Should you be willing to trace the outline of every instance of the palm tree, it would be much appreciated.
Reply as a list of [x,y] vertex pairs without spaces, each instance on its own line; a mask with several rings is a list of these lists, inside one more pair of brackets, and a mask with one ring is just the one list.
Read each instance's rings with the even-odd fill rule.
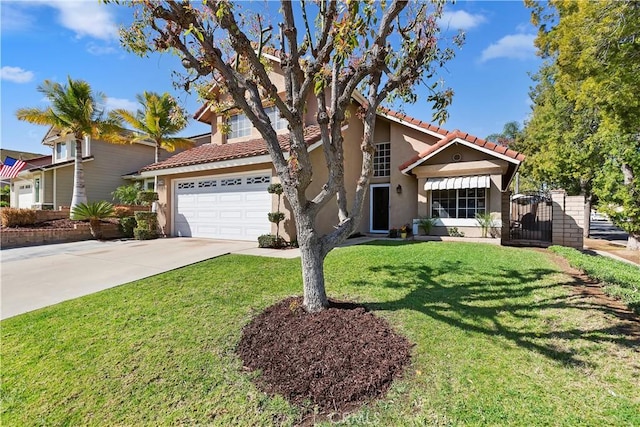
[[175,149],[190,148],[195,144],[192,140],[185,138],[172,136],[185,129],[187,125],[187,115],[175,99],[167,93],[160,95],[156,93],[144,91],[142,95],[138,94],[137,99],[141,107],[135,113],[122,109],[117,109],[111,112],[110,117],[117,120],[126,122],[138,132],[130,142],[153,141],[155,145],[155,162],[159,162],[159,150],[164,149],[172,153]]
[[17,118],[34,124],[53,126],[62,136],[73,135],[76,144],[74,170],[74,186],[71,204],[71,213],[78,204],[87,202],[82,161],[82,144],[85,138],[96,138],[110,142],[123,142],[120,128],[114,120],[104,118],[104,112],[103,108],[105,97],[102,93],[94,93],[88,83],[82,80],[74,80],[68,77],[67,84],[62,84],[48,80],[44,81],[37,89],[49,100],[50,106],[44,109],[36,108],[22,108],[16,111]]

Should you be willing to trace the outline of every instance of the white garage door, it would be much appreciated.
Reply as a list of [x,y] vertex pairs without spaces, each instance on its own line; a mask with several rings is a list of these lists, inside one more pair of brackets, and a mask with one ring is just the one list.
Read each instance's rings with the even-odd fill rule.
[[174,235],[181,236],[225,239],[234,240],[256,240],[259,235],[271,233],[271,225],[267,216],[271,209],[271,196],[267,191],[270,181],[270,172],[241,175],[197,178],[189,180],[177,180],[174,185]]
[[31,208],[33,201],[33,191],[31,183],[27,184],[23,182],[19,184],[17,183],[15,184],[17,188],[18,206],[20,208]]

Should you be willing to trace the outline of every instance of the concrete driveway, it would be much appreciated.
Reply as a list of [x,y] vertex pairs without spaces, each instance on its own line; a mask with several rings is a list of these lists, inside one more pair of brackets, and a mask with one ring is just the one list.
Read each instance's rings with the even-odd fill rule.
[[242,242],[189,238],[168,238],[146,241],[129,240],[117,241],[90,241],[0,250],[1,286],[1,319],[6,318],[92,293],[229,253],[253,253],[257,242],[246,241]]

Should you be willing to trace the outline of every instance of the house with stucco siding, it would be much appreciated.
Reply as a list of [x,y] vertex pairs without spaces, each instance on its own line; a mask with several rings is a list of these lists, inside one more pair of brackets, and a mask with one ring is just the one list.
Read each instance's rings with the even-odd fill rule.
[[[502,203],[506,190],[524,158],[522,154],[457,130],[451,132],[418,119],[382,107],[378,112],[374,138],[375,149],[374,174],[371,180],[359,232],[386,235],[391,228],[396,228],[422,217],[437,218],[435,234],[446,234],[452,226],[470,236],[480,236],[481,230],[474,217],[478,213],[492,213],[496,226],[500,227]],[[211,126],[210,142],[141,168],[140,176],[146,179],[158,178],[159,220],[165,235],[244,240],[255,240],[261,234],[275,233],[275,226],[268,221],[267,214],[277,209],[277,198],[267,192],[267,187],[278,180],[265,142],[243,112],[236,109],[222,116],[205,104],[195,114],[195,119]],[[363,133],[363,126],[356,113],[364,99],[355,93],[349,113],[349,122],[342,128],[344,139],[345,177],[348,192],[354,192],[362,158],[359,146]],[[309,194],[317,194],[328,175],[317,124],[315,103],[309,102],[305,114],[305,139],[312,160],[313,182],[308,190]],[[335,203],[328,203],[318,215],[316,225],[319,232],[329,232],[337,223],[337,208]],[[289,143],[287,124],[277,113],[276,108],[265,103],[266,110],[277,133],[280,145],[286,150]],[[284,238],[295,239],[296,232],[290,209],[285,200]],[[269,56],[274,64],[269,76],[283,94],[284,84],[278,58]]]

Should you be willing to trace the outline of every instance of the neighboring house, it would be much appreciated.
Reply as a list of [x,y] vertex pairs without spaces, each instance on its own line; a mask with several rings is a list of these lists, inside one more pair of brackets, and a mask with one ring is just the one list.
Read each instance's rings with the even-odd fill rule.
[[[21,171],[17,177],[11,180],[11,207],[21,208],[52,209],[62,206],[70,206],[73,190],[75,151],[75,142],[72,136],[60,137],[54,129],[50,129],[45,136],[42,143],[52,151],[51,155],[29,160],[27,167]],[[103,141],[86,139],[83,144],[83,164],[85,179],[85,187],[88,201],[112,200],[112,193],[117,187],[128,184],[140,177],[131,173],[154,161],[155,151],[153,143],[111,144]],[[153,188],[153,179],[144,180],[145,188]],[[162,149],[161,158],[166,159],[170,155]]]
[[[468,236],[481,236],[481,230],[474,217],[477,212],[491,212],[499,228],[504,195],[524,156],[511,150],[458,131],[450,132],[427,123],[387,109],[378,112],[374,138],[376,149],[374,169],[359,232],[387,234],[390,228],[397,228],[421,217],[438,217],[435,234],[447,234],[447,227],[456,227]],[[166,235],[245,240],[255,240],[260,234],[275,233],[275,226],[267,220],[267,213],[277,210],[277,198],[266,192],[268,184],[279,181],[264,141],[245,115],[238,111],[226,121],[205,105],[194,115],[197,120],[211,125],[210,143],[183,152],[142,169],[140,175],[145,178],[158,177],[159,221]],[[345,179],[348,194],[353,194],[360,171],[361,153],[359,147],[363,131],[362,122],[357,119],[356,108],[363,100],[356,93],[350,113],[350,122],[343,129],[345,157]],[[321,144],[314,103],[309,103],[305,118],[305,137],[313,164],[313,181],[308,193],[315,195],[326,180],[328,173]],[[320,232],[330,232],[338,219],[336,203],[328,203],[318,215],[316,224]],[[278,133],[281,146],[288,147],[289,139],[285,121],[278,116],[273,106],[267,110]],[[285,212],[284,231],[285,238],[295,238],[295,228],[287,201],[280,210]],[[269,56],[274,63],[271,78],[281,91],[284,85],[277,58]],[[225,135],[220,131],[223,124],[231,130]]]
[[[7,157],[11,157],[12,158],[29,162],[32,159],[34,159],[45,156],[42,154],[34,153],[14,150],[4,149],[0,149],[0,161],[4,162]],[[0,187],[4,187],[6,185],[10,185],[10,178],[0,178]]]

